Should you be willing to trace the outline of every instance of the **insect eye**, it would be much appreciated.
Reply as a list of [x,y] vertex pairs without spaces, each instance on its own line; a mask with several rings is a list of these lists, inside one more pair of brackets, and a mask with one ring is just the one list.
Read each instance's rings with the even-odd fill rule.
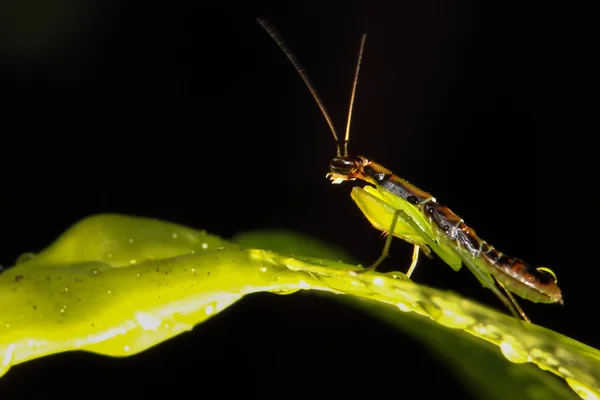
[[350,175],[356,172],[357,167],[355,161],[346,157],[336,157],[331,160],[330,165],[330,169],[333,173],[341,175]]

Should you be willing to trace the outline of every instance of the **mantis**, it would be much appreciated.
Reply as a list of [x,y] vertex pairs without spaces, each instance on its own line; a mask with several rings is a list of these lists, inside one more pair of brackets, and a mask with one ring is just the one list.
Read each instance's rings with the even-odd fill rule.
[[[349,155],[350,127],[358,79],[367,34],[362,36],[352,88],[344,142],[340,141],[332,121],[311,81],[295,55],[288,47],[278,31],[265,20],[259,17],[258,22],[279,46],[301,77],[315,100],[328,124],[336,144],[337,150],[329,165],[330,171],[326,176],[335,184],[358,179],[368,184],[362,188],[352,187],[351,197],[365,216],[373,226],[387,235],[383,250],[379,258],[370,266],[360,272],[373,271],[387,258],[393,236],[414,245],[411,263],[406,275],[410,278],[416,267],[421,252],[431,258],[434,252],[455,271],[459,271],[463,263],[483,286],[491,290],[506,306],[515,317],[531,322],[517,302],[512,293],[536,303],[563,303],[562,294],[557,284],[557,278],[550,269],[543,267],[534,268],[523,260],[505,255],[478,237],[473,229],[466,225],[462,219],[428,193],[411,184],[375,162],[362,156],[354,157]],[[500,291],[496,284],[505,291]]]

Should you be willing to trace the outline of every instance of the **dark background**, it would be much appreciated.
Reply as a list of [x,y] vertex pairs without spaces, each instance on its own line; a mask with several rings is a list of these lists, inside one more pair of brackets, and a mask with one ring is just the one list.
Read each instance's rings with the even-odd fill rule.
[[[597,120],[595,41],[596,10],[531,2],[515,5],[468,2],[350,2],[330,7],[316,1],[207,5],[153,1],[125,4],[115,1],[58,0],[51,3],[32,1],[10,2],[0,17],[0,95],[3,99],[0,111],[0,265],[10,266],[21,252],[41,250],[78,219],[97,213],[114,212],[159,218],[229,237],[238,232],[267,228],[283,228],[307,234],[344,248],[366,265],[377,258],[384,242],[350,199],[351,184],[333,186],[324,178],[335,147],[326,124],[307,89],[280,50],[256,22],[257,16],[268,17],[301,59],[337,126],[343,132],[360,35],[369,32],[353,118],[351,152],[372,158],[433,195],[456,212],[486,240],[504,253],[553,268],[565,297],[565,306],[520,303],[534,322],[599,348],[600,342],[595,327],[599,273],[596,248],[598,164],[596,154]],[[250,296],[196,329],[137,356],[118,360],[80,352],[57,355],[15,366],[0,381],[1,398],[27,398],[53,393],[65,398],[119,396],[124,389],[133,394],[204,394],[285,395],[293,385],[299,393],[313,383],[325,394],[374,394],[366,384],[372,376],[397,382],[433,379],[444,393],[464,393],[448,372],[415,341],[357,312],[307,293],[280,297],[266,294]],[[502,310],[502,305],[465,270],[456,273],[438,259],[422,261],[413,278],[416,282],[454,291]],[[383,270],[406,270],[412,247],[396,240]],[[347,350],[359,342],[372,343],[356,354]],[[375,367],[383,362],[394,366],[393,372]]]

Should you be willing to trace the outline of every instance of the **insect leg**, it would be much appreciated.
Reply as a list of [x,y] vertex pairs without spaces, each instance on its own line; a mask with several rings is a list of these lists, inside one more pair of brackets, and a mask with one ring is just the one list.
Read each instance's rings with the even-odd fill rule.
[[[365,268],[365,272],[368,271],[373,271],[388,257],[391,244],[392,240],[394,236],[393,233],[395,229],[398,219],[404,211],[400,210],[396,210],[393,215],[392,220],[386,239],[383,250],[379,258],[369,267]],[[411,277],[410,276],[416,267],[418,261],[419,253],[419,249],[420,249],[418,245],[414,245],[413,254],[411,264],[407,273],[407,277]],[[403,220],[406,217],[402,216]],[[411,217],[405,216],[409,218]]]
[[411,264],[408,271],[407,271],[406,275],[409,279],[417,265],[418,261],[420,247],[416,245],[414,245],[412,259]]
[[[495,285],[495,283],[490,273],[477,267],[469,258],[460,256],[463,262],[474,276],[478,279],[483,286],[491,290],[507,307],[516,319],[520,320],[519,316],[521,316],[525,321],[530,322],[520,307],[516,302],[513,296],[501,285],[503,289],[507,292],[508,297],[503,294]],[[392,230],[398,217],[400,217],[410,226],[423,237],[428,246],[435,250],[437,248],[438,244],[418,226],[412,218],[402,210],[397,210],[394,215]]]
[[[520,321],[522,317],[527,321],[529,321],[515,301],[511,294],[507,292],[509,296],[508,297],[498,289],[492,276],[487,270],[482,269],[476,265],[470,257],[460,256],[464,264],[469,270],[479,281],[483,286],[491,290],[495,294],[498,299],[502,301],[516,319]],[[501,285],[505,291],[507,290]]]
[[508,297],[511,301],[523,319],[527,322],[531,323],[531,322],[517,302],[513,295],[512,295],[510,291],[508,291],[502,283],[496,279],[496,281],[499,285],[506,293]]
[[391,224],[390,229],[387,235],[383,250],[380,256],[373,264],[366,268],[365,267],[365,272],[369,271],[373,271],[386,259],[389,254],[389,251],[393,237],[393,233],[399,216],[397,209],[394,213]]

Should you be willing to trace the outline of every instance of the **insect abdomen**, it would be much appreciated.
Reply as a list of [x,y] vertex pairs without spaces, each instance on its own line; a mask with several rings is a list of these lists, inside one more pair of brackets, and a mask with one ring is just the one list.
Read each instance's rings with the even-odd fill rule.
[[536,269],[522,260],[517,258],[507,256],[498,251],[477,236],[474,230],[466,225],[459,217],[448,208],[434,201],[430,201],[420,207],[433,226],[437,228],[439,234],[444,235],[451,240],[457,251],[466,252],[470,257],[486,266],[492,275],[510,291],[522,297],[535,302],[550,303],[562,303],[562,294],[556,283],[554,276],[543,270]]

